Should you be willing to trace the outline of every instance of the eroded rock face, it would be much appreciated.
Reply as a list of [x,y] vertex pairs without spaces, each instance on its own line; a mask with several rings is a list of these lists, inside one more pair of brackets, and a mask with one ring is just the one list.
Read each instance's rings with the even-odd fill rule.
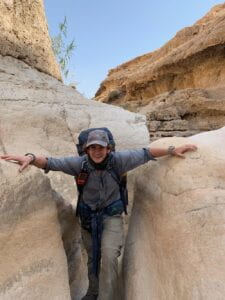
[[16,165],[0,161],[0,166],[0,239],[0,259],[1,263],[0,274],[0,299],[4,300],[17,299],[55,299],[70,300],[70,292],[66,258],[61,237],[61,231],[58,220],[55,200],[54,201],[49,179],[38,170],[31,170],[25,171],[22,175],[18,173],[18,168]]
[[224,268],[225,262],[224,250],[225,242],[225,158],[225,127],[219,130],[197,135],[187,139],[183,138],[175,138],[161,139],[151,144],[157,146],[179,145],[185,143],[194,143],[199,146],[197,152],[187,153],[185,160],[173,157],[165,157],[142,167],[139,171],[136,182],[135,200],[131,220],[131,225],[126,247],[126,261],[125,265],[126,283],[126,299],[132,300],[146,299],[169,300],[180,299],[191,300],[204,299],[209,300],[214,299],[218,300],[224,298],[225,290],[225,272]]
[[60,72],[53,53],[49,36],[44,10],[43,0],[0,0],[0,54],[4,56],[12,56],[22,60],[34,68],[51,75],[56,78],[61,79]]
[[111,70],[105,81],[103,81],[95,96],[96,100],[121,106],[132,111],[145,113],[147,116],[150,135],[154,139],[166,136],[189,136],[198,132],[217,129],[225,125],[224,112],[223,108],[221,112],[221,105],[225,100],[224,96],[225,64],[225,4],[221,4],[216,6],[205,16],[191,27],[188,27],[178,32],[174,38],[157,51],[138,57]]
[[220,87],[208,89],[188,89],[172,92],[165,93],[152,99],[152,100],[148,105],[139,107],[135,110],[147,116],[147,124],[151,140],[154,140],[163,137],[178,136],[190,136],[197,133],[207,131],[218,129],[223,125],[225,125],[225,86],[220,86]]
[[[149,143],[149,139],[144,116],[126,111],[121,108],[100,103],[83,98],[77,91],[70,87],[64,85],[52,77],[33,69],[23,62],[13,58],[0,56],[0,110],[1,114],[0,123],[0,154],[24,154],[31,151],[37,155],[56,156],[63,156],[76,155],[75,145],[79,134],[82,129],[105,126],[111,129],[117,142],[117,149],[137,148],[145,146]],[[74,217],[74,208],[76,200],[76,189],[73,177],[59,172],[53,172],[48,175],[52,186],[48,185],[49,191],[54,190],[53,198],[58,204],[63,240],[69,266],[68,268],[70,277],[71,296],[72,300],[80,300],[85,291],[87,285],[86,266],[81,246],[79,226]],[[0,197],[0,205],[10,203],[9,212],[15,213],[13,204],[17,202],[17,197],[23,201],[22,195],[17,195],[17,188],[13,189],[5,183],[4,198]],[[42,196],[45,190],[41,190],[45,180],[44,173],[42,179],[35,190],[35,194],[32,203],[38,202],[40,212],[46,200]],[[29,186],[35,183],[36,178],[33,174],[32,167],[27,170],[29,181],[23,191],[27,200],[33,192]],[[8,282],[14,275],[13,270],[8,271],[7,264],[3,266],[1,281],[7,286]],[[43,237],[37,257],[45,256],[45,251],[48,244]],[[18,242],[18,251],[22,249],[19,244],[34,243],[29,234],[25,240],[25,234]],[[13,245],[5,243],[5,251],[2,255],[7,257],[6,261],[11,260],[7,255],[7,246],[16,259],[17,253],[13,251]],[[48,216],[56,212],[51,209],[41,225],[39,231],[44,230],[50,221]],[[25,214],[28,210],[24,210],[24,217],[19,221],[27,223],[22,228],[32,234],[26,226],[31,226],[30,222],[25,222],[26,218],[31,218]],[[30,294],[33,290],[29,290],[27,299],[57,299],[52,296],[36,298]],[[28,273],[25,255],[17,274],[24,269]],[[12,299],[13,291],[10,287],[6,292],[5,300]],[[49,236],[56,236],[55,227],[52,225],[47,232]],[[7,240],[10,231],[2,232],[0,226],[0,233],[4,238],[3,242]],[[30,289],[29,280],[23,284],[24,295],[26,295],[25,288]],[[53,248],[62,246],[53,241]],[[57,273],[53,267],[48,272]],[[34,257],[29,257],[29,261],[36,261]],[[17,175],[18,179],[23,178],[23,174]],[[11,193],[13,193],[15,201],[11,200]],[[39,288],[38,280],[34,288]],[[1,167],[8,168],[5,162]],[[18,253],[19,257],[23,257],[23,253]],[[46,290],[41,288],[41,293]],[[67,270],[59,270],[65,273]],[[45,281],[46,287],[49,282]],[[48,252],[53,254],[54,250]],[[53,274],[49,274],[50,279]],[[56,280],[53,284],[58,284]],[[44,199],[39,200],[40,196]],[[58,299],[66,299],[59,297]]]

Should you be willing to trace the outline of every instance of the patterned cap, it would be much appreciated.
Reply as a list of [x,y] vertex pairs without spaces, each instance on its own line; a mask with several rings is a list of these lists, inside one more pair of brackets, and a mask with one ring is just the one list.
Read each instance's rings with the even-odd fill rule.
[[107,133],[103,130],[94,130],[90,132],[88,136],[86,147],[90,147],[88,146],[95,144],[100,145],[104,147],[107,147],[109,143],[109,139]]

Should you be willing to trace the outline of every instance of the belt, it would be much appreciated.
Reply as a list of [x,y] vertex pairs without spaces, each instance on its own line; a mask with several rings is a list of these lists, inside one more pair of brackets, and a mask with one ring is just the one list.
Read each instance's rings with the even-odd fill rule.
[[115,201],[106,207],[102,209],[98,210],[92,210],[88,205],[81,201],[80,200],[79,207],[79,214],[82,228],[90,232],[92,240],[92,248],[93,264],[92,266],[93,272],[98,278],[101,255],[101,241],[103,229],[103,221],[105,217],[120,214],[124,211],[123,203],[121,199]]

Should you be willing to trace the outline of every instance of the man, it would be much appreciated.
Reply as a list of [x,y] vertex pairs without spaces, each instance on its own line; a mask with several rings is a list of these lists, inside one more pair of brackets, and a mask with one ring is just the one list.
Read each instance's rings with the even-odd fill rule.
[[111,152],[108,135],[104,130],[94,130],[89,133],[86,145],[85,144],[86,156],[56,158],[39,156],[37,158],[33,153],[28,153],[24,156],[6,155],[0,157],[5,160],[12,160],[18,162],[21,166],[19,170],[22,171],[30,164],[40,168],[44,169],[46,173],[50,171],[61,171],[70,175],[78,177],[81,174],[84,163],[88,171],[88,177],[83,188],[78,210],[81,221],[83,242],[88,254],[88,271],[89,285],[87,293],[83,299],[88,300],[112,300],[119,299],[116,297],[118,274],[118,260],[123,244],[123,224],[122,213],[124,209],[124,203],[122,203],[120,187],[117,181],[110,170],[112,166],[117,169],[117,173],[121,176],[125,173],[157,157],[161,157],[167,155],[171,155],[185,158],[184,153],[188,151],[193,151],[198,148],[194,145],[184,145],[176,148],[171,145],[168,149],[156,148]]

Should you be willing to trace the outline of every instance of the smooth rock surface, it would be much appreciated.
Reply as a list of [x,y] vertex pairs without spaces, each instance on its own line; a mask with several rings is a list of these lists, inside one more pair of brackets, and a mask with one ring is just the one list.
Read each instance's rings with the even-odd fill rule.
[[223,299],[225,294],[225,258],[224,254],[225,240],[225,127],[219,130],[201,134],[188,138],[169,138],[161,139],[151,144],[157,146],[180,145],[186,143],[195,143],[198,147],[198,151],[185,154],[187,159],[181,159],[174,157],[165,157],[142,167],[136,179],[134,196],[135,200],[131,220],[131,224],[126,245],[125,257],[126,299],[133,300],[137,299],[178,300],[197,300],[201,299],[208,300],[214,299],[219,300]]
[[22,174],[18,174],[18,168],[16,165],[0,161],[0,225],[0,300],[7,300],[17,299],[24,300],[30,299],[35,300],[43,300],[50,299],[67,300],[71,300],[66,258],[61,237],[61,231],[58,220],[57,213],[56,204],[53,197],[49,179],[38,170],[27,170]]

